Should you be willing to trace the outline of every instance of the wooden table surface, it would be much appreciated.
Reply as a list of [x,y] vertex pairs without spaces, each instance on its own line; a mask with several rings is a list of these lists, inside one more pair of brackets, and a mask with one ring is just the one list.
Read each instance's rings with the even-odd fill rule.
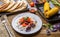
[[[12,25],[11,27],[13,30],[16,37],[60,37],[60,32],[51,32],[51,35],[47,36],[46,33],[46,32],[45,28],[42,28],[41,30],[34,34],[30,35],[23,35],[15,31],[12,27]],[[12,19],[17,15],[19,14],[12,14],[14,15],[9,15],[8,18],[9,23],[10,21],[10,26],[12,21]],[[37,15],[41,18],[43,23],[47,23],[40,15],[37,11],[36,14]],[[27,0],[29,3],[33,1],[31,0]]]

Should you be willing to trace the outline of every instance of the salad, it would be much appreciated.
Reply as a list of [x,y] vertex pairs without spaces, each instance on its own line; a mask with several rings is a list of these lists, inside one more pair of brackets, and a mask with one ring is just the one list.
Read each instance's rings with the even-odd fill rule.
[[23,17],[19,19],[18,22],[19,25],[18,26],[21,31],[24,31],[29,32],[34,29],[36,25],[36,21],[29,17]]

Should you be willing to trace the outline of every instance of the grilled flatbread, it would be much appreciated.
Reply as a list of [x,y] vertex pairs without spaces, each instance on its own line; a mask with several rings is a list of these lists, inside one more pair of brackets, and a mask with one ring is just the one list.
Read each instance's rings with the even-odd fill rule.
[[27,3],[24,1],[20,1],[20,0],[15,2],[14,0],[2,0],[4,1],[0,0],[5,3],[1,5],[0,6],[0,12],[3,11],[14,12],[23,10],[27,8]]
[[0,13],[2,10],[3,12],[5,8],[9,6],[8,5],[11,3],[6,4],[8,3],[4,4],[0,9]]
[[17,9],[23,5],[23,4],[22,0],[16,8]]
[[15,12],[23,10],[27,8],[27,3],[25,2],[23,2],[22,6],[19,7],[19,8],[12,11],[10,12]]
[[14,6],[10,9],[7,11],[11,11],[15,9],[17,9],[15,8],[19,5],[20,1],[17,1]]
[[[5,8],[8,7],[9,3],[10,5],[9,0],[0,0],[3,4],[0,5],[0,12],[4,11]],[[7,2],[8,2],[8,3],[7,4]]]
[[0,4],[0,8],[1,8],[7,4],[2,4],[1,6]]
[[12,8],[12,6],[16,3],[13,1],[11,1],[8,7],[3,10],[10,10],[8,9]]
[[5,3],[9,3],[11,1],[9,0],[0,0],[1,2]]

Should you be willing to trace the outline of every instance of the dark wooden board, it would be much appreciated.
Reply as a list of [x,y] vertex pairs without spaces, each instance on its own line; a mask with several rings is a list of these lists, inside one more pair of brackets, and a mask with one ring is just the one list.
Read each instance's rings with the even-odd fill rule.
[[44,10],[43,9],[44,4],[38,4],[35,0],[32,2],[35,2],[36,7],[38,10],[38,11],[43,18],[47,21],[51,23],[54,22],[54,23],[58,21],[60,21],[60,14],[57,14],[48,19],[46,18],[45,17],[43,13]]

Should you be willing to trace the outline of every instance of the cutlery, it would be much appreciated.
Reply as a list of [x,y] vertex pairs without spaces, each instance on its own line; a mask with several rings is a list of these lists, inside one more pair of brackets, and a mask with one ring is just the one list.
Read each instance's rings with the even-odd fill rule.
[[1,17],[1,21],[4,25],[9,35],[9,37],[14,37],[11,35],[13,35],[9,29],[7,25],[7,21],[6,23],[7,20],[3,17],[7,15],[2,15]]
[[[1,35],[2,31],[0,28],[0,33]],[[1,22],[1,18],[0,21],[0,26],[2,23]]]

